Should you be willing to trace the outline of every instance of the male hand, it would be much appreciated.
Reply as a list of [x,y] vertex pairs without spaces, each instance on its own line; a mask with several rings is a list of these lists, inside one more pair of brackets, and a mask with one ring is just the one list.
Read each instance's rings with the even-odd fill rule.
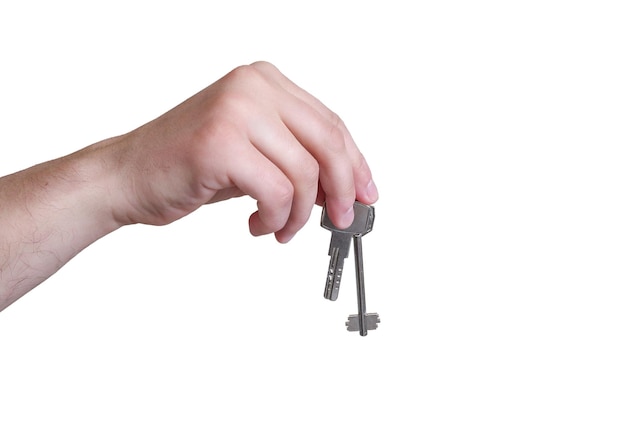
[[119,166],[127,206],[116,211],[121,223],[167,224],[193,211],[202,205],[247,194],[257,201],[258,210],[250,216],[249,231],[254,235],[274,233],[279,242],[288,242],[309,219],[313,205],[326,202],[330,218],[338,227],[347,227],[353,220],[353,203],[355,199],[367,204],[373,203],[378,197],[368,165],[341,119],[318,100],[286,78],[276,67],[266,62],[257,62],[250,65],[238,67],[210,86],[155,120],[122,137],[125,142]]

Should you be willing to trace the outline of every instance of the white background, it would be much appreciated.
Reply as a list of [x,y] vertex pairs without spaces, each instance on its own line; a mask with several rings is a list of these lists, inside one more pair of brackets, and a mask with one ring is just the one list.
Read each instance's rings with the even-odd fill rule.
[[237,66],[264,58],[341,115],[370,163],[380,190],[375,230],[363,239],[368,309],[382,315],[380,329],[363,338],[345,330],[344,319],[356,310],[352,256],[348,259],[340,299],[332,304],[322,298],[330,233],[319,227],[319,207],[294,241],[282,246],[271,237],[253,238],[247,233],[247,218],[255,206],[249,197],[213,205],[167,227],[127,227],[93,244],[50,279],[0,314],[0,446],[19,446],[258,445],[287,446],[622,446],[626,444],[626,214],[625,210],[626,18],[617,1],[433,2],[229,1],[215,2],[4,2],[0,8],[0,175],[7,174],[132,129],[168,110]]

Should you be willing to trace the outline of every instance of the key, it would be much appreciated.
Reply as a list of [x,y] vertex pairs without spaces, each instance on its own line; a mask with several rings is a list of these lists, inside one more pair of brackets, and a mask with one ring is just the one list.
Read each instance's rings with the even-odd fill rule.
[[380,319],[378,313],[366,313],[365,287],[364,282],[364,275],[362,241],[361,235],[353,235],[357,287],[358,315],[350,315],[346,324],[348,331],[359,331],[361,336],[366,336],[368,330],[373,330],[377,329]]
[[357,315],[350,315],[346,324],[348,331],[358,331],[361,336],[366,336],[368,331],[377,329],[380,319],[378,313],[367,313],[366,308],[362,243],[362,236],[370,232],[373,228],[374,216],[374,208],[355,201],[354,208],[355,219],[348,229],[339,229],[332,224],[326,212],[326,206],[322,211],[321,226],[331,231],[331,242],[329,250],[330,261],[324,294],[325,298],[333,301],[337,299],[343,271],[344,260],[348,257],[350,248],[350,240],[352,239],[354,247],[357,288],[358,311]]
[[329,251],[330,260],[324,293],[324,297],[332,301],[337,300],[343,272],[344,260],[348,257],[350,249],[350,242],[355,235],[361,236],[368,233],[372,230],[374,218],[374,208],[355,201],[354,206],[354,221],[347,229],[338,229],[331,221],[326,211],[326,206],[323,207],[321,221],[321,226],[326,229],[331,231],[331,239]]

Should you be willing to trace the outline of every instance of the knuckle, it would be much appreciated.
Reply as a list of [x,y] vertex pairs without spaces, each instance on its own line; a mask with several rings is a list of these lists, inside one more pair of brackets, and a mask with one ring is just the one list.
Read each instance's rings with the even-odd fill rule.
[[229,79],[236,84],[246,85],[247,86],[258,87],[260,82],[262,82],[264,78],[262,72],[263,63],[255,63],[248,65],[242,65],[236,68],[229,73]]
[[319,165],[317,161],[312,157],[302,161],[300,165],[299,176],[299,181],[304,188],[308,189],[317,188],[319,180]]
[[334,152],[343,152],[345,148],[344,127],[343,122],[339,116],[333,112],[331,113],[327,135],[327,146]]
[[259,60],[250,64],[249,66],[263,71],[276,72],[278,71],[277,67],[271,63],[264,60]]
[[269,232],[275,232],[281,230],[286,224],[289,218],[293,194],[292,189],[288,187],[276,187],[271,202],[263,214],[262,219]]
[[229,76],[237,79],[242,78],[247,78],[254,75],[256,71],[253,65],[240,65],[234,69],[230,72]]
[[361,152],[358,152],[356,156],[357,160],[356,161],[356,168],[358,172],[361,172],[368,176],[371,176],[371,174],[369,166],[364,156]]
[[294,187],[290,182],[286,180],[276,181],[273,186],[272,202],[276,208],[281,208],[290,207],[293,199],[294,193]]

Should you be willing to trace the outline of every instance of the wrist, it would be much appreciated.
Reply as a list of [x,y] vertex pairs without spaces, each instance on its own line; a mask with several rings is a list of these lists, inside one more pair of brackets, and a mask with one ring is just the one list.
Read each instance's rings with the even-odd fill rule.
[[79,185],[74,197],[68,196],[68,199],[74,201],[78,215],[93,227],[94,231],[90,238],[99,238],[129,223],[126,218],[126,197],[124,193],[124,170],[122,164],[123,158],[122,154],[125,149],[126,136],[118,136],[101,141],[85,148],[67,157],[72,170],[76,175],[76,180]]

